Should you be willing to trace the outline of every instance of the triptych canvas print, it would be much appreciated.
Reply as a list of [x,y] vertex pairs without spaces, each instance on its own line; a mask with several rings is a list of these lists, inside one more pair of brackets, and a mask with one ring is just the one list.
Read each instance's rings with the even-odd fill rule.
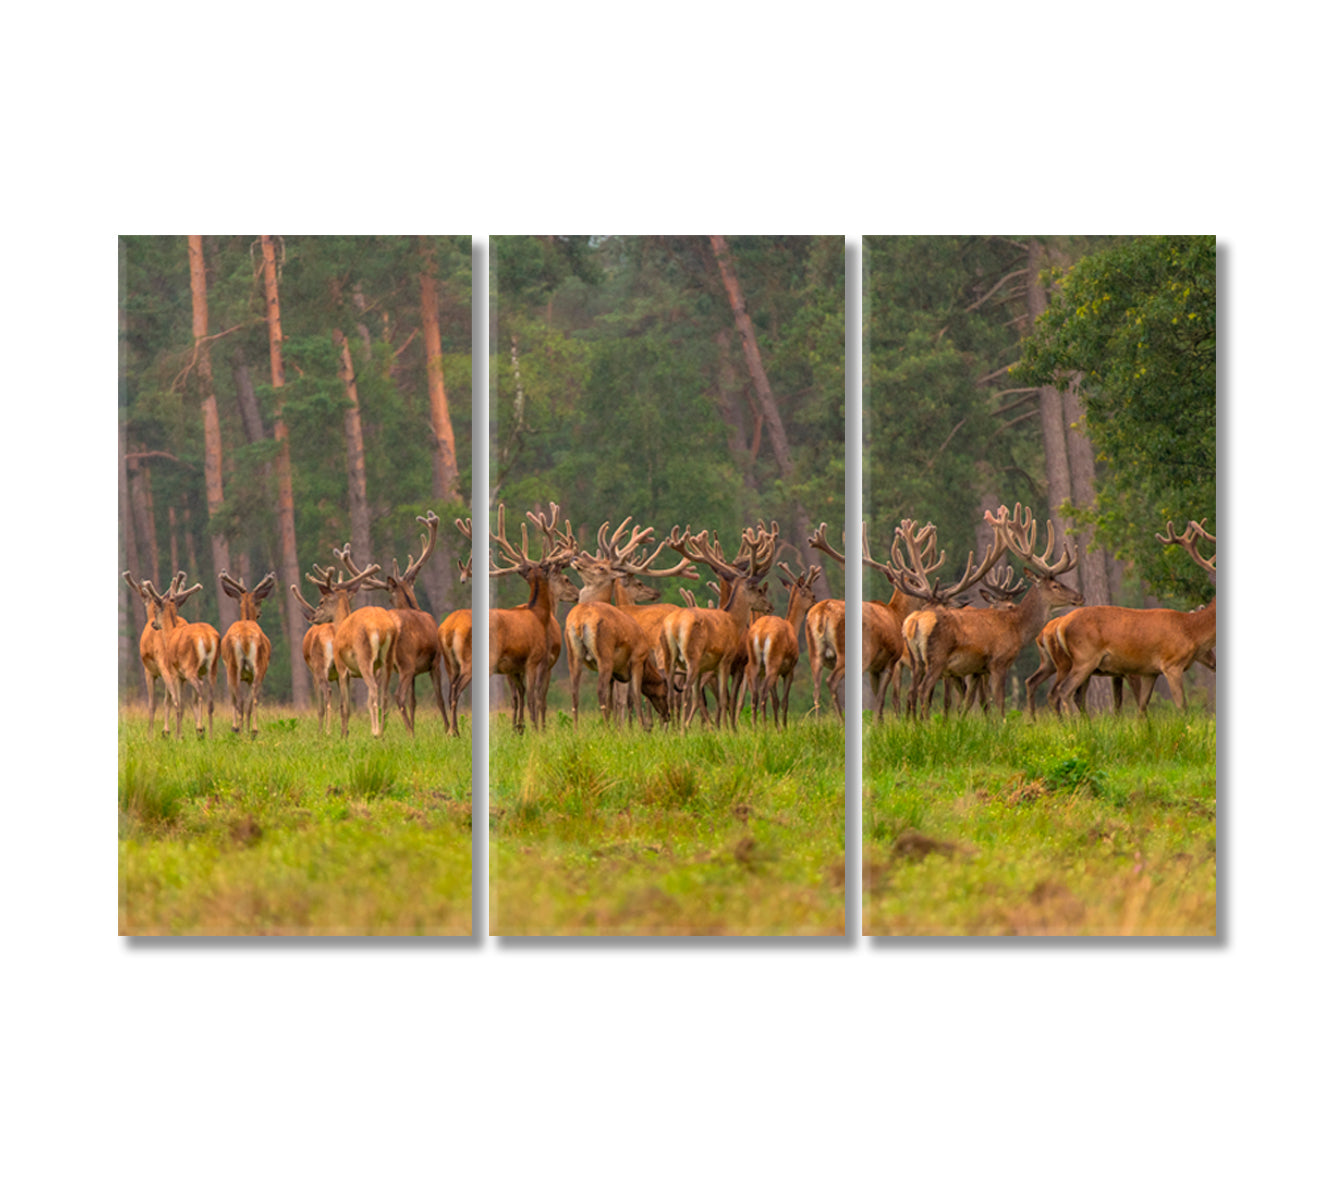
[[[1215,928],[1216,253],[1212,237],[940,236],[492,236],[478,255],[469,237],[236,237],[121,237],[119,312],[120,709],[118,929],[126,935],[729,936],[1213,935]],[[861,825],[849,824],[845,779],[857,782]],[[861,756],[848,764],[846,723],[859,721]],[[486,410],[474,411],[474,372],[485,382]],[[849,331],[849,294],[860,301],[861,329]]]

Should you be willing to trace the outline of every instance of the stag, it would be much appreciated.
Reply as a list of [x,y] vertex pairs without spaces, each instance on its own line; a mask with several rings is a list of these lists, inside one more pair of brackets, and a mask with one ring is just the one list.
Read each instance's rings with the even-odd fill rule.
[[181,738],[182,710],[180,688],[182,682],[188,682],[193,690],[197,736],[204,737],[203,710],[207,702],[208,732],[211,737],[220,639],[217,630],[206,622],[187,623],[178,616],[178,607],[183,601],[203,588],[202,582],[182,591],[186,573],[179,571],[165,596],[157,594],[151,583],[145,581],[159,607],[159,612],[153,623],[163,631],[164,661],[164,681],[167,688],[168,706],[177,708],[176,737]]
[[330,684],[337,682],[338,675],[333,648],[333,627],[330,623],[310,624],[317,609],[302,596],[296,584],[290,584],[290,589],[307,619],[308,627],[303,637],[302,654],[311,676],[319,712],[319,728],[322,735],[325,731],[327,716],[328,728],[332,729],[332,697]]
[[[233,704],[232,731],[239,734],[243,723],[253,739],[257,734],[256,711],[259,701],[259,692],[270,660],[271,644],[258,623],[260,605],[276,588],[276,575],[271,571],[251,590],[224,571],[218,574],[224,592],[239,603],[240,616],[228,629],[221,642],[221,657],[226,670],[229,690]],[[247,692],[243,703],[242,684],[246,685]]]
[[[1206,661],[1216,643],[1216,594],[1203,609],[1185,613],[1167,609],[1132,609],[1113,606],[1093,606],[1073,614],[1055,632],[1057,644],[1071,662],[1067,673],[1053,686],[1052,703],[1059,713],[1099,669],[1106,674],[1146,677],[1151,685],[1138,691],[1139,714],[1144,717],[1157,675],[1164,675],[1174,703],[1183,712],[1187,709],[1183,680],[1185,670],[1195,661]],[[1180,545],[1205,572],[1216,588],[1216,552],[1206,559],[1198,546],[1201,538],[1216,545],[1216,537],[1208,533],[1198,521],[1191,521],[1183,534],[1177,534],[1169,520],[1166,535],[1155,535],[1163,545]]]
[[[307,579],[316,585],[322,597],[309,619],[313,623],[330,623],[333,628],[332,648],[339,686],[342,737],[348,735],[350,676],[359,676],[366,684],[368,692],[367,702],[373,737],[383,735],[383,705],[389,691],[389,678],[393,665],[399,622],[388,610],[372,606],[352,611],[350,597],[381,569],[377,562],[346,580],[335,578],[335,568],[327,568],[322,575],[307,574]],[[346,545],[340,550],[335,546],[333,553],[345,562],[350,559],[350,546]]]
[[[472,609],[468,606],[448,614],[439,625],[437,633],[443,669],[449,681],[448,725],[451,735],[459,737],[458,716],[458,705],[463,690],[470,684],[472,676]],[[472,577],[472,556],[471,549],[467,560],[458,560],[461,583],[469,583]],[[472,536],[472,518],[455,519],[456,526],[471,546]]]
[[[667,543],[685,558],[708,567],[732,589],[719,609],[683,609],[663,622],[660,641],[669,673],[682,664],[686,673],[684,692],[691,699],[682,724],[688,728],[696,712],[703,706],[703,675],[716,669],[721,686],[726,694],[734,659],[746,653],[745,638],[752,606],[760,596],[762,580],[773,564],[777,542],[777,523],[770,529],[746,530],[742,540],[747,563],[742,569],[724,559],[716,537],[711,545],[708,530],[692,537],[688,528],[683,536],[675,527]],[[742,688],[733,684],[730,694],[722,696],[717,726],[721,727],[724,709],[734,730]]]
[[772,707],[775,727],[779,722],[779,699],[777,688],[781,680],[783,687],[781,701],[782,727],[786,730],[790,689],[799,655],[798,636],[806,613],[815,604],[814,585],[823,569],[817,564],[798,575],[793,573],[786,563],[779,563],[779,570],[785,575],[784,586],[789,587],[789,602],[785,616],[762,615],[751,623],[746,635],[746,684],[752,695],[752,725],[756,725],[757,715],[765,715],[766,699]]
[[491,558],[491,577],[517,573],[529,584],[530,594],[527,604],[515,608],[492,609],[489,616],[489,673],[504,675],[508,680],[512,698],[512,724],[516,732],[523,732],[525,700],[533,724],[540,729],[544,723],[545,706],[539,707],[539,695],[544,696],[549,678],[551,662],[549,631],[554,606],[550,575],[567,565],[577,552],[572,540],[562,540],[537,561],[528,557],[528,530],[521,526],[521,549],[514,548],[506,537],[504,505],[498,507],[498,531],[490,535],[509,564],[503,568]]
[[[818,717],[821,676],[825,667],[830,669],[827,686],[839,718],[843,719],[843,704],[838,688],[845,674],[845,600],[828,599],[816,602],[806,615],[807,650],[811,666],[815,712]],[[821,522],[818,531],[808,539],[810,545],[826,554],[841,566],[845,566],[845,555],[831,546],[827,537],[827,523]]]
[[[366,588],[382,590],[391,593],[394,604],[391,614],[399,626],[395,641],[394,666],[399,678],[396,701],[406,729],[410,735],[415,736],[416,675],[428,674],[445,729],[450,726],[442,691],[439,631],[434,618],[420,608],[415,595],[415,581],[423,565],[434,549],[437,538],[439,518],[429,509],[426,516],[416,518],[427,530],[421,534],[422,548],[419,558],[408,557],[408,566],[400,572],[397,559],[393,560],[393,571],[384,577],[371,577],[362,586]],[[350,556],[350,547],[345,546],[339,557],[351,575],[359,574]]]
[[[646,695],[655,708],[666,704],[670,684],[663,670],[657,638],[662,622],[679,608],[670,604],[655,604],[661,593],[643,578],[699,577],[692,563],[684,558],[670,568],[655,568],[651,565],[666,546],[664,542],[649,555],[644,547],[654,530],[637,526],[622,540],[631,518],[626,518],[614,533],[608,536],[609,521],[599,528],[597,555],[582,550],[571,564],[583,581],[577,606],[566,616],[565,635],[569,651],[572,710],[576,727],[580,679],[584,666],[598,671],[600,705],[605,721],[615,684],[625,684],[625,709],[633,705],[642,723],[652,723],[643,711],[641,696]],[[619,697],[615,702],[618,724],[623,710]]]
[[1082,604],[1082,596],[1056,578],[1074,568],[1078,553],[1066,543],[1061,557],[1055,564],[1049,561],[1055,542],[1054,526],[1047,521],[1047,547],[1040,556],[1034,550],[1037,528],[1030,509],[1020,519],[1018,506],[1012,519],[1003,505],[997,517],[988,512],[985,518],[993,530],[993,545],[980,564],[974,565],[972,553],[962,578],[948,589],[924,588],[924,581],[907,572],[895,576],[905,590],[931,603],[956,597],[989,573],[1007,549],[1025,562],[1025,574],[1031,582],[1018,605],[987,609],[966,608],[958,609],[930,608],[917,614],[912,634],[904,630],[916,663],[920,657],[923,668],[920,679],[915,676],[909,711],[929,717],[931,695],[937,681],[946,675],[964,679],[985,673],[999,716],[1004,716],[1004,686],[1006,674],[1022,649],[1050,617],[1052,608]]
[[[168,689],[165,638],[160,621],[161,606],[156,590],[149,581],[135,582],[127,570],[122,574],[127,584],[145,605],[146,618],[140,639],[140,656],[144,671],[149,703],[148,732],[151,737],[155,722],[156,702],[156,681],[162,679],[164,687],[164,722],[162,736],[167,737],[170,731],[170,693]],[[187,597],[177,597],[178,605]],[[192,595],[196,588],[186,595]]]

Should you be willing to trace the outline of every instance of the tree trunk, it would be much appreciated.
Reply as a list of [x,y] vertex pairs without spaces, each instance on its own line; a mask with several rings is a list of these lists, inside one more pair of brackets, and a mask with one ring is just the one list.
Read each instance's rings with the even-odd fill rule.
[[454,436],[444,380],[433,251],[423,238],[420,243],[421,267],[419,275],[421,291],[422,326],[425,345],[431,420],[435,443],[434,464],[434,492],[439,499],[456,504],[463,503],[458,490],[458,470]]
[[[795,481],[795,467],[780,414],[763,366],[753,325],[748,314],[738,278],[732,264],[725,239],[719,235],[711,235],[710,240],[732,311],[753,385],[758,399],[780,475],[786,481]],[[792,540],[803,557],[806,566],[814,565],[824,557],[808,544],[811,522],[800,501],[794,501],[794,535]],[[817,583],[817,595],[829,586],[823,571]]]
[[[1043,435],[1045,465],[1048,488],[1048,508],[1050,517],[1062,535],[1068,535],[1070,521],[1060,515],[1059,509],[1072,499],[1070,470],[1066,444],[1064,411],[1061,395],[1056,387],[1048,385],[1039,390],[1039,406]],[[1029,272],[1027,286],[1027,302],[1030,331],[1047,306],[1046,292],[1039,276],[1043,259],[1043,250],[1039,240],[1033,237],[1029,244]]]
[[347,464],[350,526],[354,561],[363,566],[372,562],[369,510],[367,499],[365,452],[356,379],[348,342],[341,329],[334,328],[333,339],[339,353],[339,373],[344,385],[349,404],[344,417]]
[[[118,500],[119,518],[118,525],[122,546],[121,561],[125,563],[132,579],[137,583],[143,579],[138,552],[130,494],[124,423],[118,423]],[[129,589],[118,586],[118,658],[119,676],[123,690],[137,692],[140,673],[134,669],[136,665],[133,614],[129,600]]]
[[[1084,411],[1076,382],[1063,391],[1062,401],[1068,455],[1070,464],[1073,500],[1076,506],[1088,512],[1096,503],[1095,456],[1083,426]],[[1078,538],[1080,587],[1087,605],[1106,605],[1112,602],[1106,551],[1089,546],[1093,535],[1091,529]],[[1097,711],[1110,711],[1112,703],[1112,685],[1109,679],[1096,677],[1091,680],[1086,702]]]
[[281,555],[280,574],[284,599],[291,672],[293,704],[305,708],[310,702],[308,675],[300,652],[305,626],[304,615],[290,588],[301,583],[296,544],[290,451],[287,428],[282,416],[281,390],[285,382],[281,348],[282,339],[275,253],[271,235],[261,235],[272,381],[275,392],[274,438],[279,447],[275,459],[275,473],[278,496],[278,531]]
[[731,355],[731,330],[719,329],[715,336],[719,359],[719,407],[725,426],[729,450],[735,463],[742,473],[744,486],[753,493],[757,488],[753,459],[747,441],[746,416],[742,393]]
[[[206,274],[201,235],[188,235],[188,250],[192,303],[192,327],[200,391],[204,438],[204,468],[208,514],[211,523],[223,506],[224,498],[222,475],[222,443],[211,363],[211,350],[208,340],[208,316]],[[226,630],[239,616],[238,604],[224,592],[217,574],[223,571],[231,573],[230,553],[226,534],[210,532],[213,565],[213,584],[217,597],[220,628]]]
[[254,444],[267,440],[252,380],[242,351],[238,348],[233,358],[233,376],[243,428],[249,443]]
[[140,566],[145,578],[151,580],[155,587],[163,588],[163,582],[159,576],[158,547],[152,498],[150,469],[141,460],[130,481],[130,491],[139,544],[142,551]]

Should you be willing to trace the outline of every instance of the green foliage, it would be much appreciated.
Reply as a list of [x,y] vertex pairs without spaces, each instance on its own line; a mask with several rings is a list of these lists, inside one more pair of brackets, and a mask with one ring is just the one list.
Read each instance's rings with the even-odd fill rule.
[[[781,480],[767,437],[754,441],[756,426],[746,369],[717,266],[706,238],[497,238],[492,239],[493,356],[491,363],[492,491],[513,510],[550,500],[560,503],[582,539],[592,541],[600,522],[630,515],[664,533],[674,525],[715,528],[731,553],[745,524],[772,519],[790,536],[798,501],[816,519],[841,529],[843,504],[843,240],[838,238],[734,238],[729,242],[796,464],[795,481]],[[843,582],[837,571],[831,585],[839,595]]]
[[[158,544],[141,547],[144,568],[162,585],[176,563],[207,586],[193,603],[192,618],[219,624],[209,533],[226,534],[234,564],[247,560],[255,577],[279,565],[273,427],[280,408],[288,427],[298,556],[302,571],[349,539],[347,447],[343,418],[349,407],[332,332],[339,328],[347,338],[356,376],[364,442],[373,554],[385,563],[418,547],[414,517],[432,507],[442,518],[437,556],[466,558],[451,518],[468,510],[434,495],[426,355],[421,332],[420,274],[424,250],[433,255],[442,340],[442,363],[465,499],[471,489],[471,239],[467,237],[293,237],[277,239],[286,384],[273,389],[257,239],[250,236],[204,237],[213,377],[223,443],[223,506],[210,522],[203,473],[202,393],[194,348],[188,262],[185,237],[125,237],[120,240],[119,417],[127,451],[148,456],[131,460],[151,495]],[[301,656],[287,641],[275,599],[261,616],[275,652],[264,690],[270,700],[290,696],[290,661]],[[240,401],[244,379],[253,388],[263,424],[263,440],[251,442],[243,424]],[[443,611],[450,596],[418,596]],[[137,660],[125,681],[137,687]]]
[[1061,384],[1077,376],[1087,411],[1088,434],[1103,465],[1094,520],[1101,540],[1122,557],[1130,557],[1154,592],[1200,603],[1213,591],[1197,566],[1179,549],[1165,553],[1153,537],[1171,519],[1179,531],[1191,520],[1200,520],[1213,533],[1216,510],[1216,253],[1214,237],[1142,237],[1082,259],[1060,275],[1049,307],[1025,345],[1021,364],[1013,374],[1020,382]]

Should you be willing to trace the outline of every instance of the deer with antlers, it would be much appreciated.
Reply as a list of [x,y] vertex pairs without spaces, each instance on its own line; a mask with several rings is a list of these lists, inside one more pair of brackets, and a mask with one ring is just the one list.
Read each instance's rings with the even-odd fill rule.
[[[572,540],[557,534],[552,545],[538,561],[528,557],[528,529],[521,526],[521,548],[517,549],[506,538],[504,504],[498,505],[498,531],[490,535],[509,565],[499,567],[492,556],[490,573],[492,577],[518,573],[530,587],[529,602],[516,608],[492,609],[489,615],[489,674],[506,676],[512,696],[512,725],[516,732],[523,732],[525,701],[533,725],[541,729],[545,718],[545,703],[539,704],[539,697],[544,698],[553,660],[549,637],[554,605],[551,577],[559,574],[578,551]],[[553,504],[552,524],[559,511]],[[543,523],[530,514],[539,527]]]
[[807,612],[815,603],[814,583],[823,570],[819,565],[810,567],[799,575],[793,573],[786,563],[779,563],[779,570],[785,575],[784,586],[789,587],[789,602],[785,616],[762,615],[751,623],[746,634],[746,683],[752,695],[752,725],[756,724],[757,716],[765,716],[766,700],[772,708],[775,727],[779,724],[779,682],[783,685],[781,700],[782,727],[786,730],[789,695],[799,656],[798,635]]
[[[1018,506],[1012,518],[1003,505],[998,515],[984,514],[993,531],[993,545],[976,565],[971,552],[963,577],[949,588],[929,587],[911,570],[894,575],[899,586],[934,606],[917,613],[912,636],[905,628],[905,638],[923,665],[920,678],[915,677],[909,701],[909,712],[929,716],[932,690],[944,675],[965,679],[986,674],[999,716],[1004,716],[1004,686],[1006,674],[1022,649],[1050,617],[1052,608],[1082,604],[1083,596],[1056,578],[1075,567],[1078,552],[1066,543],[1059,561],[1049,562],[1055,543],[1054,526],[1047,521],[1047,546],[1040,556],[1034,550],[1038,527],[1029,509],[1021,519]],[[1012,607],[945,609],[933,605],[953,599],[988,575],[1007,549],[1024,561],[1029,584],[1020,601]]]
[[746,565],[739,567],[723,557],[720,544],[706,531],[692,536],[688,528],[683,536],[675,527],[666,542],[683,557],[707,567],[732,589],[719,609],[686,608],[671,616],[662,625],[660,640],[668,673],[683,665],[686,675],[684,692],[691,700],[684,717],[683,728],[688,728],[696,712],[703,706],[703,676],[716,670],[722,693],[717,725],[721,727],[724,710],[734,731],[742,687],[734,684],[727,695],[734,659],[746,653],[745,642],[752,605],[760,597],[763,578],[772,566],[776,553],[778,528],[775,522],[771,529],[745,530],[742,545]]
[[[662,543],[649,555],[643,545],[653,536],[653,529],[636,527],[622,540],[632,519],[627,517],[613,534],[607,535],[610,523],[605,521],[598,532],[598,554],[581,551],[571,564],[583,581],[578,603],[565,618],[565,637],[569,654],[572,714],[576,728],[581,675],[584,668],[597,670],[599,706],[606,721],[614,705],[619,724],[622,712],[633,708],[643,726],[651,727],[651,719],[643,710],[643,697],[667,719],[669,682],[658,659],[657,630],[677,606],[657,603],[661,591],[644,581],[646,577],[699,577],[692,563],[683,558],[670,569],[651,566],[667,543]],[[613,694],[618,684],[625,686],[625,710]]]
[[[820,683],[824,668],[830,670],[827,686],[840,720],[843,716],[843,704],[838,688],[845,674],[845,600],[827,599],[816,602],[806,614],[807,650],[811,666],[815,712],[818,717],[820,705]],[[841,566],[845,566],[845,555],[830,545],[827,536],[827,523],[822,521],[817,532],[808,538],[809,544],[829,556]]]
[[[373,737],[383,736],[383,704],[389,692],[389,678],[393,665],[399,622],[389,610],[371,606],[353,611],[351,604],[352,595],[382,568],[377,563],[345,580],[336,576],[336,568],[326,568],[322,575],[306,574],[321,593],[321,599],[308,619],[313,623],[330,623],[333,629],[332,648],[339,686],[342,737],[348,735],[350,676],[363,678],[368,690],[367,702]],[[350,559],[350,545],[345,545],[341,550],[334,548],[335,557]]]
[[[165,637],[160,621],[161,607],[160,596],[149,581],[135,582],[127,570],[122,574],[128,586],[144,603],[146,616],[139,647],[149,702],[148,733],[152,736],[156,710],[156,680],[162,680],[164,688],[164,723],[161,736],[168,737],[170,732],[170,693],[168,688]],[[177,597],[178,604],[187,597]],[[186,595],[193,595],[196,588]]]
[[319,727],[321,735],[325,732],[326,716],[330,730],[332,727],[332,690],[330,685],[337,682],[338,674],[333,651],[333,626],[328,623],[310,624],[317,607],[309,603],[300,592],[296,584],[291,584],[290,589],[309,624],[303,638],[301,653],[311,675],[319,714]]
[[197,736],[204,737],[203,710],[207,703],[208,732],[211,737],[220,640],[217,630],[206,622],[187,623],[179,617],[178,608],[187,598],[203,589],[202,582],[182,591],[186,573],[179,571],[165,596],[157,594],[151,583],[145,582],[158,606],[158,613],[152,623],[163,632],[163,662],[168,706],[176,708],[176,735],[181,738],[182,709],[180,688],[183,681],[189,683],[193,692]]
[[[220,654],[225,668],[234,711],[232,725],[233,733],[239,733],[243,723],[252,737],[257,736],[256,713],[260,689],[270,660],[271,644],[258,623],[260,605],[276,588],[276,575],[271,571],[252,589],[223,571],[218,574],[224,592],[239,603],[240,618],[231,624],[221,642]],[[242,684],[247,688],[243,703]]]
[[[1053,688],[1053,702],[1059,713],[1094,672],[1148,678],[1149,686],[1139,689],[1139,714],[1144,717],[1157,675],[1164,675],[1174,703],[1183,712],[1187,709],[1183,681],[1184,671],[1195,661],[1206,661],[1216,643],[1216,594],[1204,608],[1185,613],[1167,609],[1132,609],[1113,606],[1093,606],[1075,613],[1054,631],[1058,647],[1070,659],[1069,669]],[[1169,520],[1166,535],[1155,535],[1162,544],[1181,546],[1217,587],[1216,552],[1206,559],[1198,546],[1201,538],[1216,545],[1216,537],[1208,533],[1198,521],[1191,521],[1183,534],[1177,534]]]
[[[421,534],[422,548],[419,558],[408,557],[408,566],[400,572],[397,559],[393,560],[393,571],[382,577],[370,577],[361,586],[390,592],[394,602],[391,614],[399,626],[395,640],[393,666],[399,677],[396,701],[407,732],[415,737],[415,676],[425,674],[429,676],[444,727],[450,727],[442,690],[439,631],[434,618],[420,608],[415,595],[415,579],[434,549],[437,539],[439,518],[429,509],[426,516],[415,519],[427,529]],[[354,576],[359,573],[350,556],[350,546],[345,546],[338,556],[349,573]]]
[[[469,606],[450,613],[441,622],[437,631],[443,669],[449,681],[448,726],[451,735],[459,737],[458,706],[462,691],[470,684],[472,676],[472,610]],[[472,579],[472,551],[466,560],[457,560],[460,573],[460,582],[466,584]],[[472,536],[472,522],[470,517],[455,520],[456,526],[471,546]]]

